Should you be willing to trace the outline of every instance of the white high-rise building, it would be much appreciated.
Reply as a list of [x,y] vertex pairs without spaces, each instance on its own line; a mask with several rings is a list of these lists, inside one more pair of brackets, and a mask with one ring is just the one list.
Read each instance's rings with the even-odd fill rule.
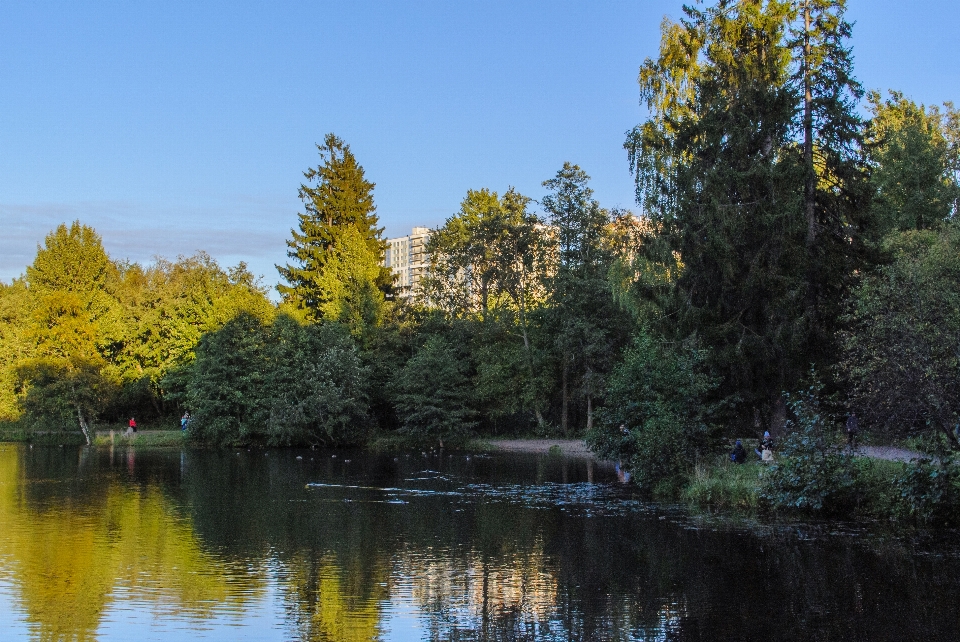
[[395,283],[400,297],[409,297],[413,295],[420,280],[429,267],[429,257],[426,251],[426,244],[431,234],[431,230],[426,227],[413,227],[410,235],[386,240],[387,246],[384,265],[390,268],[396,277]]

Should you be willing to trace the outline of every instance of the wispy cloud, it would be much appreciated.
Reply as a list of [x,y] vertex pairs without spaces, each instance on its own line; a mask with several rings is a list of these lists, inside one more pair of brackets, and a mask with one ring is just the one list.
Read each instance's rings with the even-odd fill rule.
[[114,202],[26,205],[0,203],[0,280],[7,281],[23,273],[47,234],[60,224],[78,220],[95,228],[102,237],[106,251],[114,258],[150,264],[157,256],[170,258],[205,251],[226,266],[245,260],[256,273],[264,274],[268,281],[273,281],[273,265],[285,259],[285,243],[295,216],[289,203],[260,198],[238,197],[230,206],[196,207],[171,212],[153,211],[131,203]]

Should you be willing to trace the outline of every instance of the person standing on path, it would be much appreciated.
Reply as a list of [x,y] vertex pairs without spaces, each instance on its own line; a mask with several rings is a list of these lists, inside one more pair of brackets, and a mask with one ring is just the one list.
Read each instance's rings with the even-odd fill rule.
[[136,433],[137,431],[137,425],[134,418],[132,416],[129,421],[129,431]]
[[856,450],[856,439],[858,431],[858,420],[855,412],[851,412],[846,423],[846,431],[848,439],[848,447],[852,450]]

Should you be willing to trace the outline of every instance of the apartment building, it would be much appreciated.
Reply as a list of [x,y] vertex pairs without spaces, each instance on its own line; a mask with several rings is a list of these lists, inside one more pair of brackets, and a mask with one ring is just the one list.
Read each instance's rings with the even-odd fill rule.
[[420,280],[429,267],[429,257],[426,252],[426,244],[432,231],[426,227],[413,227],[410,235],[388,239],[384,265],[390,268],[396,277],[395,284],[400,297],[409,297],[413,295]]

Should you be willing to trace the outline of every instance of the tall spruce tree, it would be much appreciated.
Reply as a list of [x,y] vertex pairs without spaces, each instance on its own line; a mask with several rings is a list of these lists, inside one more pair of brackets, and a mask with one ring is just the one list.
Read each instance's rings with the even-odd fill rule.
[[775,411],[782,391],[793,387],[810,363],[829,360],[840,298],[856,260],[866,188],[858,158],[860,122],[853,110],[861,90],[850,75],[850,50],[843,46],[851,28],[843,19],[843,1],[722,0],[702,10],[687,7],[681,23],[665,23],[659,59],[646,61],[640,72],[641,95],[651,117],[629,133],[626,145],[636,178],[637,196],[651,222],[637,262],[668,262],[676,277],[666,295],[638,279],[638,297],[658,299],[662,332],[678,339],[696,333],[713,355],[713,364],[723,376],[722,394],[731,400],[740,399],[742,416],[751,417],[758,408]]
[[308,182],[300,186],[299,194],[305,205],[305,213],[299,214],[299,231],[291,229],[292,239],[287,242],[292,264],[276,267],[289,285],[279,285],[278,290],[285,300],[309,311],[316,317],[349,321],[361,317],[368,321],[392,284],[392,271],[380,265],[386,248],[373,201],[374,183],[366,180],[363,168],[357,162],[348,145],[332,133],[326,136],[322,145],[317,145],[322,164],[303,173]]
[[561,432],[571,434],[571,401],[583,400],[586,430],[593,428],[595,402],[603,387],[603,380],[611,365],[609,360],[618,336],[617,329],[625,327],[623,315],[614,303],[607,276],[612,259],[606,239],[607,226],[611,223],[611,214],[592,198],[593,190],[588,186],[589,176],[578,166],[567,162],[554,177],[542,184],[551,192],[541,200],[556,234],[557,250],[557,264],[549,284],[552,322],[561,369]]

